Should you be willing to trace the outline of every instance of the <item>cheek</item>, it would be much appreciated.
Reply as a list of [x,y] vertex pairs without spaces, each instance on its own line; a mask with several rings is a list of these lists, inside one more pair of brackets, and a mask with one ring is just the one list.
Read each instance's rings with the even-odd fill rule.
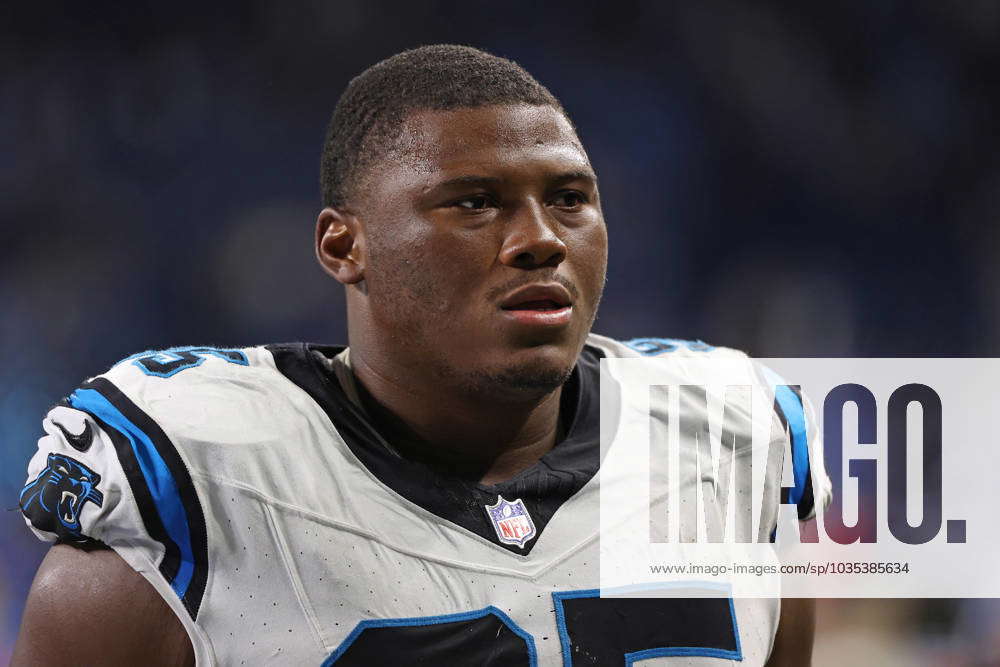
[[586,286],[592,291],[598,293],[602,290],[606,271],[608,247],[606,228],[603,224],[596,224],[589,227],[578,236],[575,243],[576,267],[582,280],[586,280]]
[[468,241],[451,235],[436,234],[419,237],[412,235],[379,240],[369,249],[369,297],[373,310],[380,311],[396,320],[405,319],[413,323],[428,319],[431,325],[440,328],[447,326],[447,321],[439,319],[441,315],[453,314],[467,306],[474,291],[473,286],[478,284],[477,267],[472,259],[474,255]]

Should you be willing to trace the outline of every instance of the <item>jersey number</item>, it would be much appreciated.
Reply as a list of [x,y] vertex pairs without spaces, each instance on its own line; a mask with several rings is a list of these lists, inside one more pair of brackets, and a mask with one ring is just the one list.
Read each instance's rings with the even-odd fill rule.
[[[733,603],[731,598],[600,598],[598,589],[552,593],[564,667],[576,665],[630,665],[640,660],[670,656],[702,656],[740,661],[742,657]],[[360,623],[323,665],[343,667],[378,664],[481,665],[492,667],[537,667],[536,639],[516,625],[511,618],[494,606],[461,614],[416,618],[367,620]]]
[[234,364],[247,366],[249,362],[246,356],[242,351],[234,349],[224,349],[205,347],[179,347],[161,351],[144,352],[131,358],[134,365],[141,369],[145,374],[158,377],[168,378],[184,370],[201,365],[207,356],[214,356]]

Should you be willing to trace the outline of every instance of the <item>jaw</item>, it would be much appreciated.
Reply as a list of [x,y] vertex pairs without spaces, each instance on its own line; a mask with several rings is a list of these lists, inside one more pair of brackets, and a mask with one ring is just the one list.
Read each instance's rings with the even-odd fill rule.
[[[572,372],[586,339],[593,318],[591,310],[575,304],[572,323],[563,327],[543,327],[521,326],[509,321],[496,306],[474,306],[467,302],[481,299],[468,299],[447,316],[428,319],[425,309],[404,308],[373,312],[370,301],[349,289],[348,328],[353,362],[357,364],[364,379],[375,387],[391,385],[407,394],[424,397],[430,389],[438,404],[447,396],[452,400],[472,399],[476,402],[487,400],[521,404],[539,400],[561,386]],[[375,335],[383,330],[388,335]]]
[[540,400],[562,386],[572,373],[578,354],[577,350],[567,350],[564,345],[543,345],[530,348],[506,352],[493,359],[481,359],[459,378],[464,393],[493,401],[509,401],[513,403],[534,402]]

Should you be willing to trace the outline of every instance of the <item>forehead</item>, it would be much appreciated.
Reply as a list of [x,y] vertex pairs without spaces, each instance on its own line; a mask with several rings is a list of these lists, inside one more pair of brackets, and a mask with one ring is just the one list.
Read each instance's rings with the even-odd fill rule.
[[425,173],[456,169],[495,166],[499,163],[518,163],[529,159],[552,160],[589,166],[589,160],[573,128],[563,113],[550,106],[501,105],[443,111],[423,110],[413,112],[404,120],[398,148],[408,166]]

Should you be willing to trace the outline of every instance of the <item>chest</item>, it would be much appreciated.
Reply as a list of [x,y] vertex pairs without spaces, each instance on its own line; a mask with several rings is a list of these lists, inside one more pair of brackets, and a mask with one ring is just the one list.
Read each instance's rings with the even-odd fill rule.
[[751,658],[746,664],[763,664],[776,626],[777,601],[695,597],[669,598],[602,598],[598,596],[599,557],[597,540],[584,540],[558,557],[547,557],[544,546],[526,558],[515,558],[476,537],[449,530],[417,512],[403,522],[398,506],[368,509],[372,522],[393,521],[395,537],[389,540],[340,522],[247,493],[218,488],[212,495],[213,513],[209,584],[200,618],[219,664],[325,664],[348,665],[411,664],[442,665],[609,665],[645,661],[649,664],[719,664]]

